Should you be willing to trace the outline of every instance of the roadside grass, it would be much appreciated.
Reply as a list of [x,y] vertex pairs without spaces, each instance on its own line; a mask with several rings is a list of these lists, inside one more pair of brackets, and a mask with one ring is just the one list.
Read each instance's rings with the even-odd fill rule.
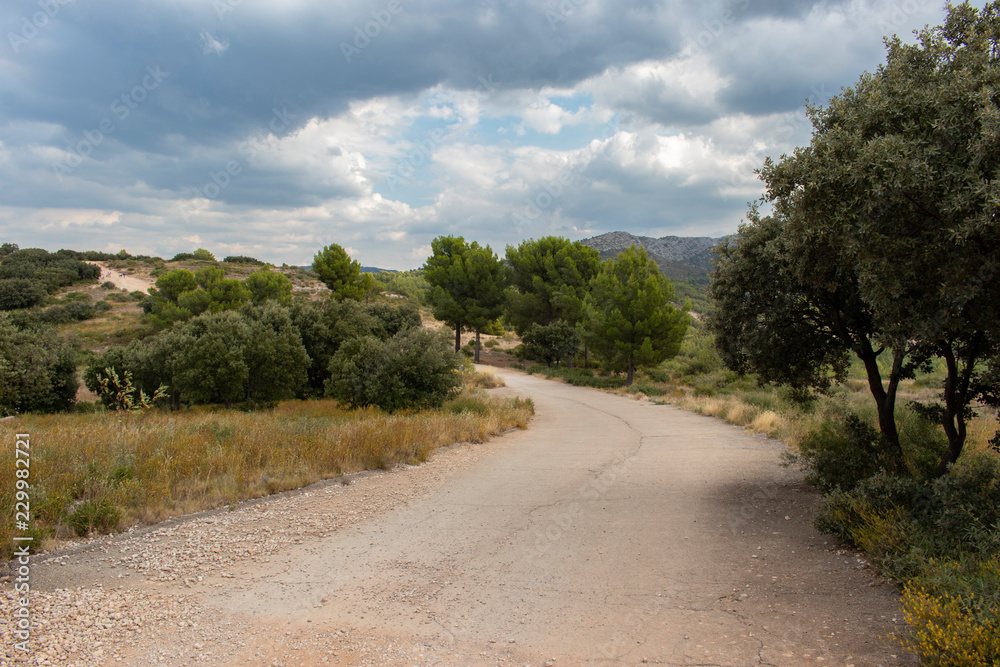
[[0,523],[0,539],[6,558],[11,556],[14,523],[15,483],[14,441],[17,433],[31,434],[30,483],[31,528],[36,548],[48,548],[70,536],[114,531],[301,487],[314,482],[357,471],[422,463],[434,449],[458,442],[479,443],[512,428],[525,428],[534,408],[530,401],[493,397],[477,389],[469,388],[438,410],[388,415],[376,409],[344,410],[331,400],[281,402],[273,411],[247,412],[202,407],[175,412],[154,410],[143,414],[97,413],[24,416],[0,423],[0,437],[6,444],[0,462],[0,506],[11,509]]

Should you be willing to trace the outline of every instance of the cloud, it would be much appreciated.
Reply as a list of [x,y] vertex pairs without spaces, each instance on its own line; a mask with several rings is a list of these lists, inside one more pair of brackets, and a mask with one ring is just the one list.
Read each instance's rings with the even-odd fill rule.
[[[0,50],[0,234],[25,246],[126,249],[169,256],[201,245],[220,255],[246,254],[277,262],[308,263],[317,249],[333,241],[351,246],[365,263],[405,269],[421,263],[434,236],[454,233],[497,247],[554,232],[576,238],[618,229],[653,235],[673,233],[720,234],[734,229],[761,187],[753,172],[763,161],[809,141],[810,129],[802,108],[807,96],[822,102],[883,59],[882,35],[940,22],[942,10],[934,3],[888,3],[866,0],[812,2],[729,0],[694,3],[523,0],[509,3],[435,0],[388,2],[296,0],[280,3],[112,0],[68,5],[15,50]],[[9,5],[0,11],[4,33],[21,30],[21,11]]]
[[200,35],[203,47],[203,53],[210,54],[220,55],[226,51],[229,47],[229,42],[224,40],[220,40],[207,31],[202,31]]

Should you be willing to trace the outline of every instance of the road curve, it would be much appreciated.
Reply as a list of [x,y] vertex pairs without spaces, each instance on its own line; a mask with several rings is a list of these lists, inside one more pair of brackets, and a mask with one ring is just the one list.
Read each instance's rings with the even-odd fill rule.
[[[533,398],[537,412],[531,427],[481,446],[467,462],[434,474],[436,461],[402,474],[432,474],[436,481],[418,495],[335,531],[303,537],[273,556],[227,576],[175,587],[192,597],[214,623],[225,623],[242,648],[204,664],[482,664],[627,665],[910,665],[888,637],[899,628],[893,589],[872,580],[854,554],[838,551],[810,526],[815,494],[801,486],[801,473],[779,466],[783,444],[712,419],[676,409],[549,381],[513,371],[495,370],[507,380],[505,392]],[[165,654],[163,647],[184,640],[180,631],[161,630],[155,642],[130,658],[137,664]],[[296,650],[274,651],[281,636],[334,637],[338,645],[314,641]]]

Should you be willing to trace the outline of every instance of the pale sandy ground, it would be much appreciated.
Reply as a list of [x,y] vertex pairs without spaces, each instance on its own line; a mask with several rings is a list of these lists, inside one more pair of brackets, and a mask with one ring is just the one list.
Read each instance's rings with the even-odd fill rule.
[[857,555],[838,550],[810,526],[816,494],[801,485],[801,473],[779,465],[783,444],[703,416],[500,369],[509,387],[498,391],[532,397],[538,413],[531,427],[482,445],[461,445],[438,453],[426,465],[360,476],[348,486],[336,483],[158,527],[143,533],[96,540],[75,550],[35,559],[36,646],[55,664],[204,665],[810,665],[863,666],[912,664],[888,637],[901,628],[893,587],[876,582]]
[[126,289],[130,292],[135,291],[139,291],[146,293],[147,289],[153,285],[154,281],[148,277],[141,277],[129,275],[123,276],[119,276],[120,270],[110,269],[111,275],[108,277],[109,268],[103,262],[89,262],[100,267],[102,271],[102,276],[98,282],[102,283],[110,280],[119,289]]

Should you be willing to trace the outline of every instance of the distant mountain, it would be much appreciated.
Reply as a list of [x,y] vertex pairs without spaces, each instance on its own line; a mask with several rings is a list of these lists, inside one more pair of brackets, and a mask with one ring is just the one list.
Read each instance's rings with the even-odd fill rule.
[[361,273],[380,273],[382,272],[395,273],[399,272],[396,270],[386,269],[375,267],[365,266],[361,266],[360,269]]
[[643,247],[654,260],[668,278],[689,279],[697,280],[707,278],[710,268],[710,251],[721,239],[705,237],[684,237],[668,236],[657,238],[638,236],[625,232],[612,232],[581,241],[583,244],[598,250],[603,259],[615,258],[619,253],[632,245]]

